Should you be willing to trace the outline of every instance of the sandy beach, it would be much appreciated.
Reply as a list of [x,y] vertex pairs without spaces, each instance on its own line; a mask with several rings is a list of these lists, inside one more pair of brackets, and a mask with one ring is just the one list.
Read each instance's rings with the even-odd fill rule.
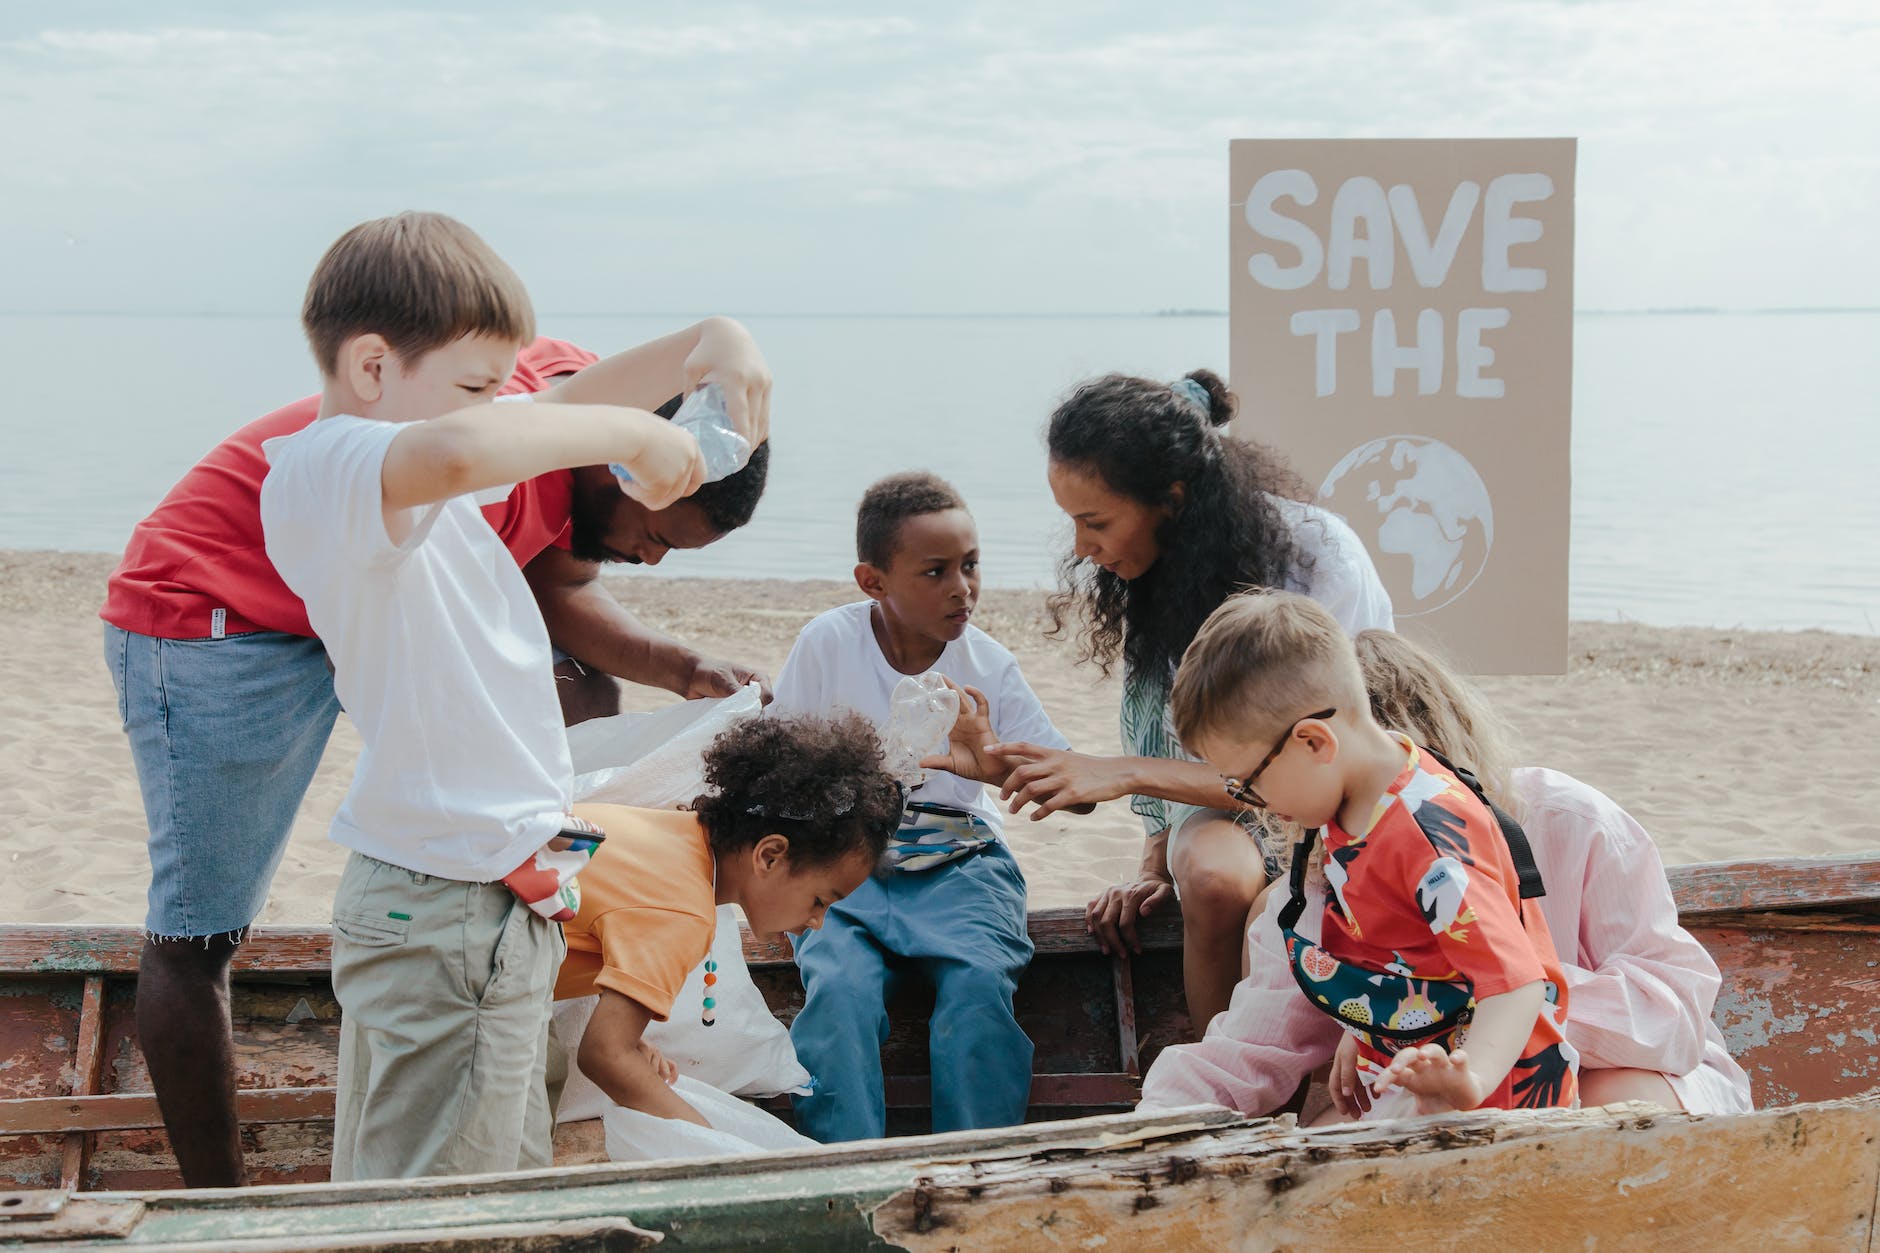
[[[1880,818],[1867,795],[1880,771],[1880,640],[1821,632],[1773,633],[1574,623],[1566,676],[1483,679],[1481,684],[1521,731],[1522,761],[1566,770],[1612,795],[1653,833],[1668,863],[1880,851]],[[9,817],[0,832],[6,923],[141,923],[147,874],[144,813],[101,652],[97,611],[113,556],[12,551],[0,554],[0,712],[0,805]],[[643,619],[706,650],[776,670],[804,620],[855,595],[852,587],[832,582],[681,580],[627,575],[608,584]],[[1099,752],[1117,752],[1117,685],[1075,662],[1070,646],[1043,639],[1041,594],[990,590],[975,621],[1013,649],[1053,718],[1075,745]],[[1075,905],[1134,868],[1141,826],[1120,801],[1091,814],[1011,824],[1012,844],[1028,875],[1034,907]],[[358,740],[343,717],[300,815],[261,923],[323,924],[345,855],[323,833],[350,777]],[[624,707],[649,709],[674,698],[634,688]]]

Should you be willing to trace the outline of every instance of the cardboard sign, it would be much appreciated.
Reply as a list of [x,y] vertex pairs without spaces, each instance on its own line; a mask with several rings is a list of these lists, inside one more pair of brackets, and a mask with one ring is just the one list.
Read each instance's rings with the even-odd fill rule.
[[1569,527],[1574,139],[1237,141],[1231,145],[1231,385],[1241,401],[1234,433],[1276,446],[1364,540],[1393,599],[1399,631],[1435,645],[1459,665],[1479,673],[1560,673],[1565,669]]

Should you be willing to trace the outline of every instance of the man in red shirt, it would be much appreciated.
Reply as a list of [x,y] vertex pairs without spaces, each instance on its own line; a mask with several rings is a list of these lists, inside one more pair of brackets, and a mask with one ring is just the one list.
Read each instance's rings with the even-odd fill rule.
[[[147,811],[152,872],[137,1001],[138,1030],[168,1133],[189,1186],[234,1186],[246,1180],[238,1133],[228,995],[228,964],[263,904],[294,818],[339,711],[325,655],[302,606],[267,560],[257,502],[268,464],[261,443],[311,423],[319,398],[308,398],[251,423],[210,451],[135,529],[102,607],[106,650]],[[639,621],[596,581],[602,561],[656,564],[673,548],[701,548],[749,521],[768,475],[768,369],[749,334],[734,321],[716,318],[602,361],[574,345],[541,338],[524,349],[504,393],[555,392],[555,400],[654,408],[709,376],[725,386],[733,418],[752,436],[756,452],[743,470],[655,513],[625,495],[606,466],[558,472],[522,483],[484,513],[526,575],[557,649],[582,663],[557,667],[578,682],[561,684],[568,718],[618,711],[615,676],[693,697],[728,695],[760,675],[743,663],[707,657]]]

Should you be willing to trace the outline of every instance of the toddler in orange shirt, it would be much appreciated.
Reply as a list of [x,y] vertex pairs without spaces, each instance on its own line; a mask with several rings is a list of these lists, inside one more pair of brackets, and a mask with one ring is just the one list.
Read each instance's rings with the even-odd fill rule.
[[820,928],[827,908],[860,885],[872,873],[901,817],[902,789],[883,769],[880,743],[871,723],[851,715],[835,719],[808,717],[752,720],[727,730],[705,752],[706,791],[687,812],[610,805],[577,805],[576,814],[602,828],[606,837],[581,877],[580,912],[564,926],[567,949],[554,992],[558,1001],[599,993],[575,1062],[614,1103],[657,1116],[710,1124],[670,1087],[674,1068],[641,1039],[648,1024],[684,1012],[711,1021],[711,987],[701,1005],[673,1004],[689,975],[710,953],[718,905],[738,904],[754,932],[799,934]]

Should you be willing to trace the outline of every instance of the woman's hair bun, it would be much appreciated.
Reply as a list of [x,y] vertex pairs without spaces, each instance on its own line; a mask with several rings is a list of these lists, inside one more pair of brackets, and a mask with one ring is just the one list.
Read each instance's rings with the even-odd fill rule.
[[1208,369],[1198,369],[1188,373],[1185,378],[1194,382],[1206,391],[1209,399],[1209,423],[1215,427],[1224,427],[1233,419],[1237,406],[1236,399],[1219,376]]

